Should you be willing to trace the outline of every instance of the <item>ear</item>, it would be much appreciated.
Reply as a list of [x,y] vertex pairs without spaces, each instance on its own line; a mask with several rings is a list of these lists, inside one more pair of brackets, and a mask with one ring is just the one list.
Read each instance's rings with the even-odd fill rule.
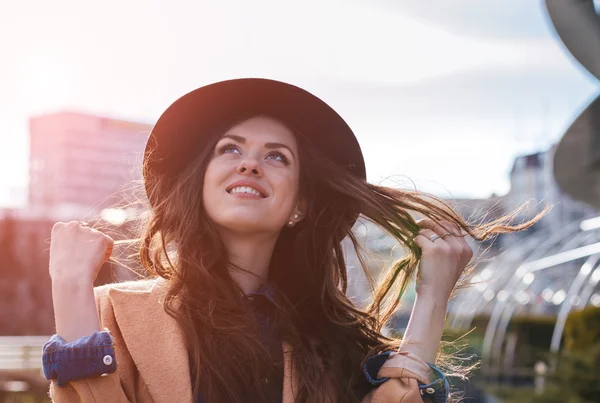
[[288,226],[292,226],[299,222],[301,222],[307,215],[307,210],[308,204],[306,200],[307,199],[301,198],[298,202],[297,206],[294,209],[290,217],[289,221]]
[[298,202],[298,204],[295,210],[295,213],[298,214],[298,219],[295,221],[299,222],[303,220],[308,214],[308,203],[306,199],[304,198],[300,198]]

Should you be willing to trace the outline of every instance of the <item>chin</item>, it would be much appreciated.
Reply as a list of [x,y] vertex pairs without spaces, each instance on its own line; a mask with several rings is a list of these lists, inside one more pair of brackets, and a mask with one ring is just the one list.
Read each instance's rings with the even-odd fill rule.
[[253,233],[278,232],[282,229],[265,221],[256,216],[253,217],[229,217],[226,219],[216,221],[217,225],[231,232],[246,233]]

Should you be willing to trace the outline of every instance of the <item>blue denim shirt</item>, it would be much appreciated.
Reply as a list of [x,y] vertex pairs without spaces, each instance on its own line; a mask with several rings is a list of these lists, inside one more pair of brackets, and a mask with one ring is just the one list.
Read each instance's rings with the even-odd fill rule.
[[[58,387],[64,386],[69,382],[74,380],[105,375],[116,371],[116,363],[114,345],[112,338],[108,330],[104,330],[68,343],[58,335],[53,335],[43,348],[43,372],[47,380],[55,379]],[[246,298],[251,305],[259,326],[259,334],[261,342],[265,345],[275,359],[281,359],[282,355],[280,338],[268,315],[267,304],[263,304],[259,301],[273,301],[274,291],[266,286]],[[435,365],[428,364],[437,377],[432,383],[418,385],[424,402],[433,403],[447,403],[450,388],[447,378]],[[386,352],[369,358],[364,365],[363,373],[368,383],[368,388],[359,393],[365,395],[372,389],[385,382],[390,378],[377,378],[378,371],[388,358],[391,352]],[[283,367],[279,368],[273,376],[277,378],[272,380],[268,383],[276,403],[281,403],[283,376]],[[205,403],[201,392],[196,403]]]

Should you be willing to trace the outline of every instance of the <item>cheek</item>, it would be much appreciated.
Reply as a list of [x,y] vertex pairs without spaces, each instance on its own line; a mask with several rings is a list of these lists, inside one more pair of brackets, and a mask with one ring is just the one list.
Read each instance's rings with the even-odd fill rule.
[[210,191],[211,189],[215,190],[214,189],[219,186],[225,181],[226,177],[230,174],[232,169],[229,165],[218,160],[213,160],[208,164],[204,174],[203,188]]
[[279,179],[278,182],[274,187],[277,190],[279,198],[279,204],[287,210],[292,210],[295,206],[298,197],[299,191],[299,182],[298,178],[294,175],[287,175]]

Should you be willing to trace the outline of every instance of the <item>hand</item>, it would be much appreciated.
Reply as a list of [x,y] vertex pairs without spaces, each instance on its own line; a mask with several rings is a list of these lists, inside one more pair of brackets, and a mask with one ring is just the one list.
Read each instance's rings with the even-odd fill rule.
[[50,251],[50,263],[49,270],[52,281],[65,281],[79,283],[93,284],[101,267],[111,255],[114,243],[113,239],[100,231],[90,228],[74,220],[68,223],[58,222],[52,227]]
[[[422,256],[417,275],[417,294],[424,294],[436,298],[448,299],[457,282],[473,255],[473,251],[463,236],[464,232],[456,225],[447,221],[436,222],[430,219],[425,219],[418,222],[419,226],[423,228],[415,239],[415,243],[422,249]],[[431,242],[430,238],[436,234],[440,237]]]

